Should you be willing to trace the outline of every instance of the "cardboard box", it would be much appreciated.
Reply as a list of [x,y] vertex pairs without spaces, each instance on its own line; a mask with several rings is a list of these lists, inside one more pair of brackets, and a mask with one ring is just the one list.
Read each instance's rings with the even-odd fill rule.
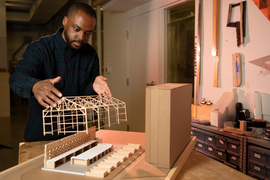
[[217,102],[213,107],[211,110],[211,125],[214,126],[221,128],[225,127],[224,126],[224,122],[227,121],[235,121],[236,111],[236,106],[237,98],[234,92],[224,92],[220,99]]
[[201,119],[208,120],[210,123],[211,119],[211,110],[213,106],[214,105],[206,105],[196,104],[198,105],[192,104],[191,107],[191,116],[192,118]]
[[171,168],[190,140],[191,138],[191,112],[192,90],[192,84],[166,83],[168,84],[163,84],[154,86],[150,86],[146,88],[146,110],[145,145],[145,159],[150,163],[162,168]]

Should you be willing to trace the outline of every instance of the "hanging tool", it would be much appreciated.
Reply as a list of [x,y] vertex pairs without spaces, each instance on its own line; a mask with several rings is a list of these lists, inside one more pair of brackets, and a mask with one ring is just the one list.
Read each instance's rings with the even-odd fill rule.
[[214,87],[218,87],[218,83],[219,65],[219,51],[218,53],[219,45],[219,35],[220,13],[220,0],[213,0],[213,37],[212,52],[212,56],[214,56],[214,81],[213,85]]
[[236,53],[234,54],[232,54],[232,63],[233,79],[233,86],[235,87],[239,87],[241,85],[242,81],[242,70],[241,66],[242,66],[241,62],[241,58],[240,54]]
[[[227,27],[236,27],[237,41],[237,46],[239,47],[244,43],[245,31],[246,11],[246,1],[240,2],[241,3],[234,4],[230,4],[229,7],[227,22]],[[232,7],[233,8],[238,6],[240,6],[240,21],[235,22],[231,22]]]
[[195,46],[194,69],[194,104],[199,104],[200,86],[200,51],[201,46],[200,42],[201,38],[201,22],[202,4],[202,0],[199,0],[198,11],[198,17],[197,36],[195,36]]

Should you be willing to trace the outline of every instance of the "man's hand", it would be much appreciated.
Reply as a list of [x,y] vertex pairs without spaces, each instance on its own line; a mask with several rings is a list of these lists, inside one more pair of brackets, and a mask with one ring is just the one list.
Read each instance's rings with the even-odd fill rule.
[[58,98],[62,97],[62,93],[57,90],[54,86],[54,84],[59,82],[61,79],[61,77],[59,76],[53,79],[48,79],[36,82],[33,87],[32,90],[33,93],[39,104],[46,108],[50,107],[48,106],[50,105],[54,107],[56,107],[56,103],[60,104],[61,102],[62,101]]
[[97,76],[95,79],[94,84],[93,82],[93,87],[95,91],[98,95],[106,95],[110,97],[112,97],[112,96],[109,86],[107,82],[107,78],[106,78],[103,76]]

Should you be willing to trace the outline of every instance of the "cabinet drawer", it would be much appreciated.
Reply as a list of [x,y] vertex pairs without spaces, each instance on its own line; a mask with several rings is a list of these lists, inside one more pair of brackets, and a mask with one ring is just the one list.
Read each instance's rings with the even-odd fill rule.
[[270,153],[269,149],[266,153],[266,166],[267,164],[270,168]]
[[213,156],[215,156],[215,148],[214,147],[207,144],[205,144],[205,152]]
[[259,180],[264,180],[264,177],[256,174],[250,171],[248,171],[248,175],[255,178]]
[[218,148],[216,148],[215,151],[215,156],[222,159],[226,161],[226,150]]
[[265,177],[266,175],[266,169],[265,169],[263,164],[257,163],[258,162],[249,161],[249,171],[250,171],[261,176]]
[[215,146],[215,136],[214,135],[209,133],[210,134],[206,134],[206,140],[205,141],[207,144]]
[[270,179],[270,167],[269,166],[265,166],[266,172],[266,177]]
[[265,149],[253,146],[249,146],[249,159],[255,161],[253,162],[257,162],[261,164],[266,164],[266,151]]
[[199,140],[204,142],[205,140],[205,136],[204,132],[196,129],[195,134],[198,140]]
[[222,163],[223,163],[227,162],[223,159],[219,158],[215,156],[214,159]]
[[239,158],[239,155],[234,153],[231,153],[227,152],[227,161],[231,163],[239,166],[239,160],[240,162]]
[[201,142],[197,141],[196,143],[195,150],[198,150],[202,152],[205,152],[205,144]]
[[224,160],[224,164],[225,164],[230,167],[234,169],[239,170],[238,166],[225,161]]
[[223,149],[227,149],[227,142],[226,138],[225,138],[221,136],[215,136],[215,144],[218,148],[219,147]]
[[227,147],[228,149],[226,150],[239,154],[240,152],[240,142],[238,141],[233,140],[229,139],[227,139]]

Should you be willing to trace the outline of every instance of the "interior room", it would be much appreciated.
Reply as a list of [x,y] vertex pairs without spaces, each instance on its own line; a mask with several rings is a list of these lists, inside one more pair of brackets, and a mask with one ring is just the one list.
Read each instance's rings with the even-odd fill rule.
[[[92,6],[96,14],[96,24],[87,42],[96,50],[99,61],[99,74],[106,77],[113,97],[126,103],[127,120],[117,125],[105,127],[101,131],[115,132],[135,132],[143,136],[145,144],[141,146],[145,151],[145,162],[164,170],[154,170],[146,173],[148,178],[156,173],[163,179],[196,179],[228,179],[270,179],[270,87],[269,83],[270,79],[270,0],[128,0],[1,0],[0,5],[0,52],[1,56],[0,63],[0,139],[0,179],[5,179],[7,173],[11,173],[10,168],[26,166],[25,162],[44,153],[43,149],[46,142],[26,142],[24,135],[29,113],[29,99],[18,95],[10,88],[9,77],[15,72],[21,61],[27,46],[41,38],[53,35],[63,26],[64,20],[69,8],[75,3],[81,2]],[[169,139],[168,147],[183,149],[180,151],[168,150],[169,165],[165,167],[165,160],[161,160],[159,152],[163,152],[161,144],[163,136]],[[172,167],[178,165],[176,175],[170,175]],[[181,156],[189,149],[184,161]],[[176,129],[189,135],[178,134]],[[124,177],[135,178],[132,173]],[[168,120],[169,124],[163,125],[164,119]],[[172,143],[182,143],[178,148]],[[194,143],[191,148],[191,142],[194,136]],[[29,156],[28,151],[35,152]],[[199,178],[200,170],[204,172]],[[181,165],[177,164],[182,158]],[[167,98],[165,91],[169,93]],[[183,141],[187,137],[189,141]],[[155,135],[159,140],[154,139]]]

